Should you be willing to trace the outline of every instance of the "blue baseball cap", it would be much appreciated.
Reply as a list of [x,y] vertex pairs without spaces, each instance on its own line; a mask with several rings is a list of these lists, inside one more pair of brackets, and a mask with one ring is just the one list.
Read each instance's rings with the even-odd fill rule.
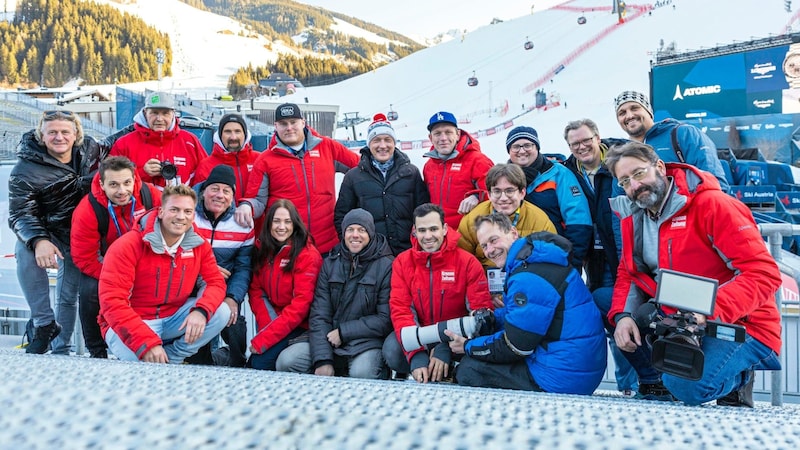
[[449,123],[458,128],[458,124],[456,118],[452,113],[442,111],[438,112],[431,117],[429,121],[429,125],[427,127],[428,131],[431,131],[434,126],[440,123]]

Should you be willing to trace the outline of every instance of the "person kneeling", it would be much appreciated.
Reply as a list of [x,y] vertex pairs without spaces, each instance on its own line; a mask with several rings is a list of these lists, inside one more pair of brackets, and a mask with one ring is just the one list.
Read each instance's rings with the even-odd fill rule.
[[[99,279],[100,314],[99,322],[106,342],[111,352],[120,360],[180,364],[219,333],[226,325],[231,312],[224,302],[226,284],[217,267],[211,245],[193,230],[193,222],[197,197],[192,189],[184,185],[166,187],[162,194],[162,204],[157,215],[152,213],[148,216],[143,230],[133,230],[123,235],[108,248]],[[199,296],[193,297],[193,292],[199,284]]]
[[498,267],[505,268],[507,279],[504,306],[494,311],[496,330],[493,334],[468,340],[449,331],[444,332],[451,338],[450,347],[455,354],[465,354],[456,370],[456,381],[462,385],[573,394],[592,394],[601,382],[606,366],[605,333],[599,311],[578,272],[570,264],[571,245],[566,239],[550,232],[538,232],[517,240],[517,233],[506,215],[495,213],[477,218],[475,225],[479,242],[485,253]]

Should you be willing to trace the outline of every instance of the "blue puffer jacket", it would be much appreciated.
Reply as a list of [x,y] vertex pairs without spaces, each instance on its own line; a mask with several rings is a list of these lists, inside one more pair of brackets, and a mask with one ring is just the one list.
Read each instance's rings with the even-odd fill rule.
[[465,347],[466,353],[478,359],[491,360],[486,353],[498,348],[501,341],[517,355],[529,354],[525,357],[528,368],[536,383],[546,392],[591,395],[600,384],[606,367],[606,340],[600,313],[594,303],[590,293],[575,269],[571,267],[565,281],[567,285],[564,291],[564,306],[560,309],[561,296],[556,288],[543,277],[522,267],[532,265],[533,270],[549,268],[569,267],[568,252],[562,247],[567,247],[565,239],[552,233],[538,232],[516,241],[510,248],[505,270],[509,274],[504,298],[505,306],[495,311],[497,330],[494,334],[469,340]]

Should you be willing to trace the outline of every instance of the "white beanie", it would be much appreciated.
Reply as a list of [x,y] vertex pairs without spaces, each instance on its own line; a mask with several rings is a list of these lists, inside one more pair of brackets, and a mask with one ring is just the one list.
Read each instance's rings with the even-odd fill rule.
[[371,142],[375,137],[382,135],[389,135],[396,143],[396,138],[395,131],[385,115],[380,112],[373,117],[373,122],[369,125],[368,130],[367,143]]

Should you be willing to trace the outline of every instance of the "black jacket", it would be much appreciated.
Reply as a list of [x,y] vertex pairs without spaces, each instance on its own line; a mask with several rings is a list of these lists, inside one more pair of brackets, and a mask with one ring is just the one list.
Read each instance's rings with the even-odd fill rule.
[[[334,354],[346,357],[352,357],[371,349],[381,349],[384,340],[392,331],[389,306],[393,256],[385,238],[377,233],[374,239],[357,255],[352,255],[343,243],[339,243],[326,258],[318,278],[313,302],[310,309],[309,322],[309,338],[313,368],[333,363]],[[343,344],[335,350],[327,340],[327,334],[338,327]]]
[[370,212],[374,219],[376,231],[386,237],[394,255],[411,247],[410,236],[413,220],[413,210],[419,205],[430,201],[429,191],[421,176],[418,168],[411,163],[407,155],[396,148],[394,154],[394,165],[388,172],[385,181],[379,170],[372,165],[372,156],[368,147],[361,149],[361,162],[347,172],[341,186],[334,214],[334,222],[337,233],[342,237],[341,225],[345,215],[354,208],[362,208]]
[[33,251],[36,242],[41,239],[54,240],[69,245],[70,227],[72,214],[82,197],[88,193],[91,181],[100,161],[107,153],[110,146],[102,146],[89,136],[85,136],[82,146],[73,148],[73,163],[63,164],[48,154],[45,146],[38,143],[33,130],[23,135],[17,149],[17,162],[9,176],[9,226],[23,243]]
[[[594,249],[595,236],[590,247],[586,267],[589,288],[592,291],[602,286],[602,282],[607,263],[612,279],[616,281],[617,268],[619,264],[619,255],[612,225],[612,213],[609,200],[612,196],[613,187],[616,181],[604,165],[600,167],[594,178],[594,187],[590,188],[588,181],[579,168],[575,156],[570,156],[564,164],[574,173],[588,201],[593,221],[599,238],[603,247],[603,251]],[[601,151],[605,154],[610,146],[620,145],[629,141],[622,139],[602,139],[601,144]]]

